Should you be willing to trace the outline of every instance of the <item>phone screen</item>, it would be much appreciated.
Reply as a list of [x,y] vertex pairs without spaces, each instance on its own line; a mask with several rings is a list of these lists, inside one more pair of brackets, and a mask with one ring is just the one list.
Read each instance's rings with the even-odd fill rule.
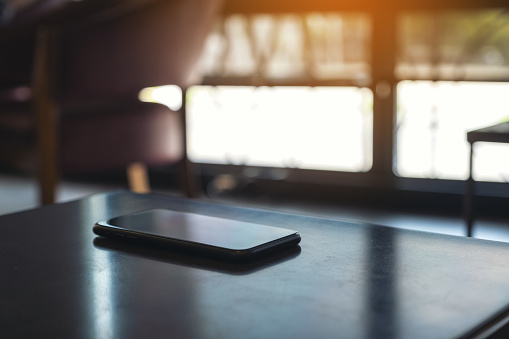
[[103,222],[98,222],[94,227],[94,232],[99,235],[108,236],[120,236],[144,240],[155,240],[160,243],[166,241],[169,246],[176,245],[192,250],[194,246],[199,245],[197,249],[214,251],[225,254],[232,251],[237,253],[231,255],[245,254],[284,245],[297,244],[301,240],[298,232],[288,229],[195,214],[160,209],[150,210],[114,218]]

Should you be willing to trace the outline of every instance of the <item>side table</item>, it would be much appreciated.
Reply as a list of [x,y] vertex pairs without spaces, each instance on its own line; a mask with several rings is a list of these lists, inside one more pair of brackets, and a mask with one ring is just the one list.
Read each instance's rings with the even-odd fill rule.
[[465,219],[467,224],[467,236],[471,238],[472,232],[474,215],[475,183],[473,177],[473,148],[475,142],[486,142],[509,143],[509,122],[505,122],[499,124],[467,132],[467,139],[470,144],[469,173],[469,176],[467,181],[466,190],[463,207]]

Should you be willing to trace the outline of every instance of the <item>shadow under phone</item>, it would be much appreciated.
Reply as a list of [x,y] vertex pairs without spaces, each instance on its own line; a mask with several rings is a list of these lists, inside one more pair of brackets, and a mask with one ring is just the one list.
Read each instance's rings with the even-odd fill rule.
[[92,241],[95,247],[102,250],[120,252],[125,254],[166,263],[223,273],[237,275],[246,275],[284,262],[294,258],[300,254],[301,250],[300,245],[295,245],[271,254],[246,262],[231,262],[218,259],[211,257],[206,257],[175,250],[169,250],[160,246],[149,246],[140,244],[134,241],[113,239],[101,237],[97,237]]

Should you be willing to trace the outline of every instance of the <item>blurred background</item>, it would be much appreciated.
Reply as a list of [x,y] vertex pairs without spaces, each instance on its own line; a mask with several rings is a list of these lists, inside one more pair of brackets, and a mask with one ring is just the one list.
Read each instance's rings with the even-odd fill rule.
[[[58,173],[54,201],[63,201],[99,191],[128,187],[127,166],[135,161],[146,165],[152,191],[336,217],[463,235],[463,203],[469,171],[470,146],[465,135],[469,131],[509,121],[509,5],[504,0],[378,1],[191,0],[63,1],[26,1],[25,7],[4,1],[0,31],[0,93],[1,167],[2,173],[0,213],[39,206],[40,164],[40,125],[28,121],[40,105],[38,81],[51,85],[50,100],[56,136],[54,165]],[[509,195],[509,143],[475,143],[472,174],[476,182],[476,214],[485,227],[495,226],[503,233],[509,217],[507,206]],[[19,187],[25,187],[22,202],[7,208],[9,197]],[[44,55],[49,56],[49,74],[40,75],[37,60],[44,63]],[[28,149],[13,148],[21,129]],[[42,27],[50,31],[49,39],[40,33]]]

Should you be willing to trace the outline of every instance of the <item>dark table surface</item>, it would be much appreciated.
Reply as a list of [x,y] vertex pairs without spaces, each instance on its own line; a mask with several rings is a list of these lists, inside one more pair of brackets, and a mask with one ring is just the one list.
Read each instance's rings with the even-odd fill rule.
[[480,141],[488,142],[509,143],[509,122],[500,123],[495,125],[467,132],[467,139],[469,143],[472,143]]
[[[95,195],[82,200],[54,205],[0,217],[0,296],[0,329],[2,338],[321,338],[453,338],[487,333],[506,317],[509,303],[509,244],[371,225],[258,210],[159,195],[140,195],[121,191]],[[102,242],[91,232],[95,221],[150,208],[165,208],[295,229],[303,235],[300,248],[248,264],[228,264],[217,261],[115,242]]]

